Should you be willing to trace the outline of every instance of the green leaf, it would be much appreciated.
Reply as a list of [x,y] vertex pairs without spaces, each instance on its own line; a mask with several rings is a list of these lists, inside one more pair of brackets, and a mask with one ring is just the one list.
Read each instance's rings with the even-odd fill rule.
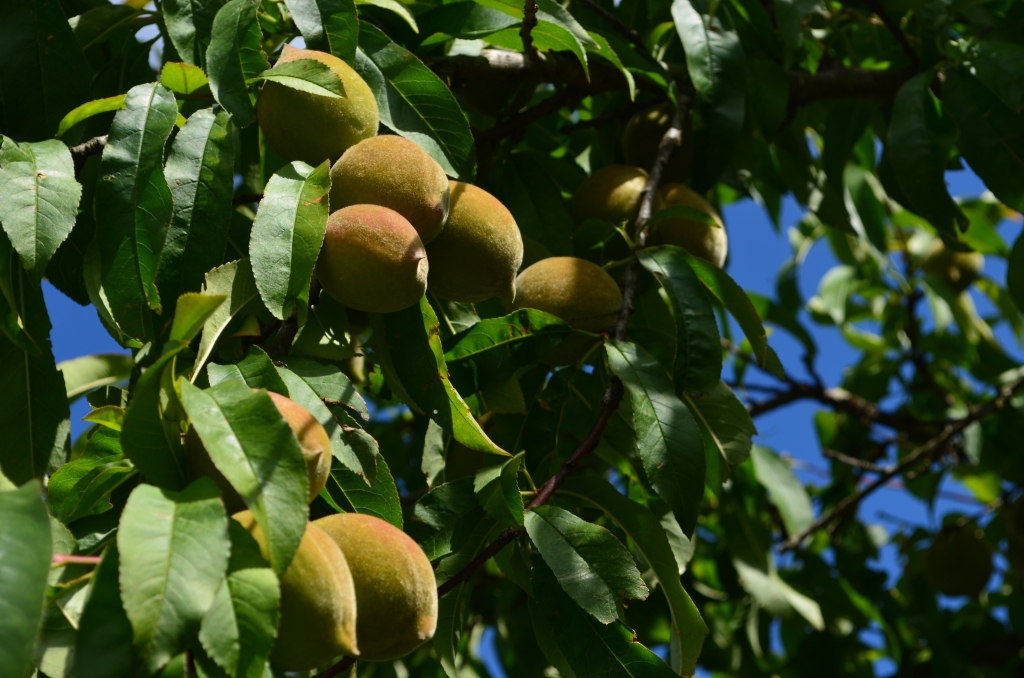
[[720,338],[712,307],[703,286],[679,248],[667,246],[660,248],[645,250],[638,253],[639,262],[654,275],[671,300],[676,330],[675,358],[673,364],[673,380],[678,392],[702,393],[714,389],[718,383],[722,367],[722,352]]
[[[580,62],[586,76],[589,81],[589,67],[585,49],[578,37],[561,25],[541,20],[531,32],[535,48],[542,51],[571,52]],[[509,28],[486,36],[486,41],[490,44],[510,50],[522,52],[524,48],[518,28]]]
[[49,516],[41,496],[42,488],[38,482],[30,481],[17,490],[0,491],[0,553],[4,554],[0,562],[0,637],[4,638],[0,646],[0,675],[15,677],[27,675],[32,662],[36,636],[43,610],[52,553]]
[[39,357],[42,353],[40,346],[31,335],[27,326],[26,309],[20,290],[26,283],[19,257],[11,245],[6,233],[0,232],[0,329],[15,346],[33,357]]
[[1019,235],[1010,253],[1007,263],[1007,276],[1006,283],[1008,292],[1021,313],[1024,313],[1024,235]]
[[1006,106],[965,67],[961,66],[949,75],[943,87],[942,106],[956,122],[960,132],[956,145],[971,167],[1000,201],[1016,211],[1024,211],[1024,120],[1018,112]]
[[419,28],[415,18],[406,7],[396,0],[356,0],[356,5],[373,5],[392,12],[399,16],[409,27],[415,33],[419,33]]
[[951,117],[943,114],[938,102],[929,90],[932,72],[918,74],[906,82],[898,92],[893,104],[885,152],[886,158],[891,164],[900,187],[909,203],[906,207],[927,220],[940,232],[955,238],[958,224],[966,228],[966,220],[949,195],[944,176],[946,163],[957,136],[957,125]]
[[228,296],[224,294],[215,295],[196,293],[187,293],[178,297],[173,323],[171,327],[170,340],[189,342],[198,334],[208,319],[224,302]]
[[364,22],[360,26],[360,50],[357,54],[355,68],[371,88],[377,101],[381,123],[397,133],[415,142],[440,164],[450,177],[471,182],[475,171],[475,148],[468,122],[454,96],[442,80],[412,54],[389,39],[373,25]]
[[298,441],[266,392],[254,391],[241,381],[227,380],[207,390],[201,390],[182,380],[182,403],[197,433],[214,464],[243,499],[267,538],[271,564],[277,574],[284,574],[305,531],[309,486],[305,463]]
[[705,467],[704,447],[700,431],[690,411],[676,395],[670,380],[664,369],[655,359],[638,347],[626,342],[614,341],[606,345],[609,368],[624,384],[632,406],[637,451],[653,488],[671,507],[686,535],[693,535],[703,494]]
[[533,560],[533,601],[550,626],[554,642],[575,674],[589,678],[668,678],[678,675],[656,655],[635,640],[634,632],[617,620],[606,625],[585,612],[564,592],[555,575],[542,559],[535,556]]
[[375,347],[385,379],[390,387],[410,408],[421,414],[427,414],[465,446],[481,452],[509,456],[484,433],[462,398],[449,381],[447,366],[442,351],[437,317],[424,297],[418,306],[390,314],[370,314]]
[[46,0],[10,0],[0,5],[0,61],[4,66],[0,75],[0,131],[22,141],[40,141],[53,137],[62,118],[69,112],[88,99],[91,75],[89,66],[75,37],[60,4]]
[[310,308],[306,324],[298,331],[289,355],[304,356],[331,361],[342,361],[356,356],[357,348],[351,342],[346,308],[327,294],[322,294],[317,304]]
[[170,134],[178,114],[176,101],[170,91],[156,83],[134,86],[126,95],[125,108],[115,114],[108,140],[103,152],[102,173],[96,188],[95,209],[96,222],[103,225],[96,231],[102,267],[102,284],[115,322],[124,333],[137,340],[152,339],[154,334],[150,310],[159,311],[161,307],[156,281],[160,252],[172,212],[172,196],[163,172],[164,144]]
[[525,525],[532,541],[564,590],[585,610],[602,623],[607,624],[619,618],[625,600],[645,600],[649,593],[629,552],[611,532],[601,526],[586,522],[568,511],[554,506],[540,506],[526,514]]
[[773,138],[786,119],[789,95],[789,87],[785,70],[781,64],[769,59],[758,57],[748,59],[747,91],[752,115],[763,136],[769,139]]
[[970,54],[970,64],[973,74],[1007,106],[1017,112],[1024,107],[1024,56],[1024,46],[1010,42],[981,39],[976,41]]
[[174,370],[174,357],[189,345],[183,343],[173,347],[147,369],[139,379],[125,414],[121,436],[124,452],[149,483],[170,490],[180,490],[188,483],[178,421],[171,420],[168,408],[177,397],[168,391],[164,370]]
[[68,147],[58,140],[19,144],[9,137],[3,137],[0,149],[0,210],[0,221],[20,259],[25,270],[37,280],[42,278],[49,261],[59,246],[68,236],[75,223],[82,187],[75,179],[74,165]]
[[631,101],[635,100],[636,85],[632,74],[620,58],[606,38],[592,31],[588,31],[588,34],[595,44],[592,46],[587,46],[587,51],[603,58],[620,70],[626,80]]
[[398,490],[383,455],[378,455],[376,463],[376,478],[372,487],[368,485],[364,477],[339,465],[335,465],[328,480],[325,490],[331,498],[342,510],[371,515],[386,521],[398,528],[403,529],[403,516]]
[[760,516],[751,516],[747,514],[740,498],[733,491],[723,494],[720,512],[723,528],[730,536],[727,545],[742,586],[753,597],[773,616],[790,616],[795,612],[799,614],[815,629],[823,630],[824,623],[819,603],[795,590],[778,575],[772,555],[771,536],[760,521]]
[[330,67],[314,59],[299,59],[277,65],[259,74],[256,79],[276,82],[288,87],[315,95],[330,98],[342,98],[346,96],[343,83]]
[[355,413],[365,421],[369,419],[369,414],[366,403],[357,388],[345,374],[336,366],[323,364],[307,358],[288,356],[284,361],[289,369],[303,379],[327,405],[342,405]]
[[699,423],[706,440],[731,466],[744,462],[750,455],[753,437],[757,432],[753,422],[746,408],[728,385],[720,381],[713,390],[697,398],[684,393],[682,397]]
[[355,65],[359,28],[354,0],[286,0],[286,4],[306,43],[306,48],[330,53],[342,59],[351,66]]
[[49,480],[47,498],[56,518],[66,524],[83,517],[104,512],[112,507],[108,498],[111,492],[136,473],[133,467],[122,455],[119,432],[99,427],[90,437],[82,456],[62,466]]
[[188,647],[225,576],[229,560],[228,519],[214,483],[204,477],[178,493],[140,484],[131,494],[124,509],[117,534],[117,543],[120,556],[120,582],[124,607],[133,629],[134,643],[150,671],[154,672]]
[[244,318],[260,311],[263,307],[255,281],[249,259],[241,259],[216,268],[207,273],[204,292],[209,295],[228,295],[228,299],[213,312],[204,324],[191,379],[193,383],[198,377],[202,367],[210,357],[219,339],[223,336],[229,336],[229,330],[239,325]]
[[124,408],[113,405],[104,405],[94,410],[81,419],[118,432],[122,431],[125,411]]
[[91,589],[80,620],[74,655],[74,675],[78,678],[133,678],[138,674],[136,653],[132,641],[132,627],[123,607],[119,579],[119,556],[116,541],[107,547],[101,561],[93,573]]
[[253,225],[249,248],[253,273],[264,304],[278,318],[284,320],[296,310],[300,327],[305,324],[308,307],[310,279],[325,236],[328,213],[328,194],[330,190],[330,161],[324,161],[317,169],[296,160],[275,173],[268,183]]
[[96,388],[117,383],[129,377],[134,366],[134,361],[130,355],[120,354],[93,354],[57,363],[56,368],[62,373],[69,402],[73,402],[83,395]]
[[517,480],[517,475],[525,453],[521,452],[515,456],[500,464],[482,469],[476,472],[474,482],[474,491],[479,502],[490,516],[507,526],[514,527],[522,526],[524,521],[523,504]]
[[428,36],[439,33],[462,39],[472,39],[483,38],[496,32],[519,24],[520,20],[502,11],[473,2],[458,2],[450,4],[443,4],[419,16],[418,21],[423,35]]
[[[64,381],[55,364],[48,339],[51,326],[41,288],[15,269],[13,293],[21,308],[15,306],[27,332],[39,341],[39,349],[35,354],[27,352],[9,340],[4,331],[0,333],[0,429],[3,433],[3,442],[0,446],[0,469],[13,483],[22,484],[33,478],[42,478],[45,473],[52,473],[64,463],[69,447],[70,415]],[[6,245],[6,238],[0,235],[0,240]],[[5,298],[0,289],[0,302]],[[0,271],[0,284],[4,277]],[[0,255],[0,262],[7,258]]]
[[490,385],[505,381],[519,369],[531,365],[539,360],[571,333],[571,328],[557,317],[532,309],[522,309],[503,317],[483,320],[445,341],[446,350],[444,355],[452,383],[460,392],[472,393]]
[[167,32],[176,51],[186,63],[195,66],[203,66],[208,46],[211,41],[211,36],[217,11],[225,4],[224,0],[167,0],[162,4],[161,9]]
[[476,528],[481,519],[481,507],[474,494],[474,479],[466,477],[436,486],[416,503],[405,527],[406,531],[417,541],[429,560],[434,561],[444,557],[459,549]]
[[680,575],[687,563],[679,559],[670,543],[667,532],[657,516],[648,509],[620,493],[604,479],[590,475],[571,477],[560,488],[559,493],[585,500],[605,513],[624,530],[653,571],[672,611],[672,621],[679,639],[679,649],[673,648],[673,668],[687,675],[692,675],[705,637],[709,632],[696,607],[680,583]]
[[169,302],[188,292],[197,292],[201,289],[205,274],[223,261],[232,206],[234,156],[231,118],[225,110],[204,109],[194,112],[175,137],[166,161],[164,172],[173,199],[173,212],[160,255],[157,282],[163,298]]
[[119,110],[124,107],[125,95],[121,94],[114,96],[95,100],[82,104],[71,111],[60,121],[56,135],[58,138],[79,123],[98,114]]
[[793,535],[799,533],[814,521],[813,509],[806,489],[796,477],[791,467],[771,449],[760,445],[754,445],[751,452],[756,476],[758,481],[768,492],[773,502],[778,509],[788,534]]
[[199,639],[209,656],[232,677],[239,678],[261,678],[275,638],[279,616],[280,588],[277,576],[261,557],[259,547],[254,538],[236,521],[230,520],[228,524],[231,543],[231,554],[226,577],[217,592],[213,604],[203,617],[199,631]]
[[767,336],[760,318],[750,299],[744,291],[725,271],[702,259],[693,256],[679,248],[678,253],[682,255],[701,281],[720,303],[724,305],[729,312],[736,320],[750,344],[756,361],[763,367],[770,370],[777,376],[782,376],[782,369],[778,357],[768,344]]
[[[160,81],[162,85],[179,94],[191,94],[203,89],[208,89],[209,82],[203,70],[197,66],[185,63],[173,62],[166,62],[161,70],[160,75]],[[169,2],[163,5],[164,16],[166,22]]]
[[255,121],[255,97],[247,83],[271,66],[260,48],[262,36],[256,12],[259,3],[254,0],[232,0],[218,10],[212,25],[211,39],[206,54],[206,67],[211,89],[217,102],[231,114],[234,123],[239,127],[245,127]]
[[575,224],[566,202],[557,184],[535,156],[527,153],[516,153],[503,163],[494,184],[498,189],[496,195],[512,214],[521,231],[527,250],[526,266],[534,261],[551,256],[567,256],[573,254],[572,241]]
[[689,0],[674,0],[671,7],[672,16],[686,54],[687,71],[697,92],[697,105],[700,121],[700,134],[694,134],[694,190],[701,193],[712,187],[728,165],[741,133],[745,112],[746,66],[743,48],[735,31],[725,29],[717,17],[708,17],[698,12]]

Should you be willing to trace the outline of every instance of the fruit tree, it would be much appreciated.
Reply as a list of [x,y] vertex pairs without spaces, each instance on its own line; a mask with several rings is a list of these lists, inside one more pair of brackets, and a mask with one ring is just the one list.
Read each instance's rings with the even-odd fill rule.
[[[0,0],[0,632],[0,678],[471,678],[602,678],[1024,675],[1024,238],[1016,225],[1024,208],[1024,1],[1001,0]],[[50,329],[63,325],[58,294],[87,307],[121,350],[56,361]],[[810,441],[795,457],[762,443],[757,426],[782,415]],[[924,522],[866,511],[882,495],[932,513]],[[948,176],[980,179],[972,195],[949,190]],[[770,294],[747,283],[752,267],[776,281]],[[808,266],[811,249],[833,263],[827,271]],[[787,248],[776,261],[760,242]]]

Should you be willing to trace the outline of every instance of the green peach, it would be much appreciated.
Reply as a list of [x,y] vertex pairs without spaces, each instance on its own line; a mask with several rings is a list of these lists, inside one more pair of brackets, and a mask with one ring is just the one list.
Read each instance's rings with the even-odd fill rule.
[[641,168],[622,165],[610,165],[597,170],[584,180],[574,195],[572,205],[573,215],[578,222],[593,218],[616,224],[633,221],[636,217],[640,207],[643,191],[648,181],[648,173]]
[[551,257],[537,262],[523,271],[516,280],[517,295],[512,309],[534,308],[559,317],[577,329],[598,332],[615,323],[622,305],[622,297],[618,285],[604,269],[586,260],[574,257]]
[[672,218],[655,221],[648,241],[648,245],[673,245],[684,248],[691,254],[706,260],[720,267],[724,264],[728,251],[728,240],[724,225],[714,208],[702,197],[683,184],[667,184],[662,187],[663,200],[662,208],[677,206],[690,207],[705,213],[711,217],[713,224],[687,218]]

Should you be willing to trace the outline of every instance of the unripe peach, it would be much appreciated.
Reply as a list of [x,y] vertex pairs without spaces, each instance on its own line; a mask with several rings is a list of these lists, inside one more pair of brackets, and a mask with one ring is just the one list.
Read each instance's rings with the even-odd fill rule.
[[551,257],[537,262],[523,271],[516,280],[517,293],[513,309],[533,308],[555,315],[579,330],[600,331],[615,323],[622,305],[622,297],[618,285],[604,269],[586,260],[574,257]]
[[977,252],[959,252],[946,247],[942,240],[937,238],[932,243],[922,259],[921,268],[927,274],[945,279],[955,292],[962,292],[979,278],[984,267],[984,256]]
[[328,219],[324,243],[315,268],[317,277],[325,292],[344,305],[360,311],[388,313],[404,309],[418,302],[426,290],[428,263],[425,249],[417,232],[407,220],[394,210],[376,205],[353,205],[334,212]]
[[641,168],[622,165],[610,165],[594,171],[578,188],[572,202],[573,216],[579,221],[593,218],[616,224],[633,221],[636,217],[640,207],[643,192],[648,179],[648,173]]
[[[352,576],[346,558],[334,540],[314,525],[307,524],[303,537],[291,562],[280,579],[281,595],[280,609],[281,613],[276,642],[270,657],[271,664],[284,671],[309,671],[340,655],[359,656],[357,641],[357,600]],[[250,511],[243,511],[233,516],[256,540],[265,559],[269,560],[268,545],[264,534]]]
[[351,205],[372,204],[390,208],[405,217],[416,230],[424,244],[430,243],[441,231],[445,224],[449,209],[449,182],[444,170],[432,157],[412,141],[396,135],[383,135],[364,140],[348,149],[331,169],[330,209],[334,211]]
[[256,111],[260,127],[270,147],[287,161],[301,160],[315,167],[327,159],[336,160],[350,147],[362,140],[376,135],[379,122],[379,113],[373,93],[360,75],[341,59],[325,52],[297,49],[286,45],[277,64],[303,59],[314,59],[328,66],[341,80],[345,93],[343,98],[328,97],[297,90],[275,82],[266,82],[257,101]]
[[694,208],[710,216],[711,223],[688,218],[667,218],[654,222],[648,241],[648,245],[673,245],[686,249],[690,254],[708,261],[720,267],[724,264],[728,251],[728,239],[723,223],[714,208],[701,196],[682,184],[667,184],[662,187],[663,196],[662,209],[677,206]]
[[438,601],[433,568],[421,548],[406,534],[385,521],[370,515],[351,513],[343,513],[322,518],[312,523],[335,541],[344,553],[354,582],[357,610],[357,634],[361,659],[371,661],[389,661],[407,655],[433,636],[437,626]]

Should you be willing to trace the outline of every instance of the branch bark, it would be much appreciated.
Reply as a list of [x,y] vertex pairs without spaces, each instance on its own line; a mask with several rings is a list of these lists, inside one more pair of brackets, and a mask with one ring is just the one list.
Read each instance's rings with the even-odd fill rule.
[[90,139],[80,144],[69,148],[73,161],[76,175],[79,174],[87,159],[90,157],[101,154],[108,140],[108,135],[101,135]]
[[[545,53],[529,59],[519,53],[497,50],[483,50],[479,56],[459,55],[428,60],[428,64],[438,75],[451,81],[485,79],[510,82],[531,82],[573,85],[590,93],[628,90],[627,82],[619,70],[609,63],[599,59],[591,60],[589,81],[576,57],[563,53]],[[903,83],[917,72],[915,68],[880,70],[833,68],[821,70],[814,74],[801,71],[787,71],[790,104],[800,106],[821,100],[850,99],[870,99],[887,100],[893,98]],[[684,64],[662,64],[670,76],[681,85],[691,84]],[[636,78],[637,88],[660,92],[656,85],[645,78]]]
[[536,60],[539,54],[535,45],[534,45],[531,33],[532,29],[537,26],[538,22],[537,16],[538,8],[536,0],[525,0],[524,7],[524,17],[519,34],[522,41],[525,55],[529,60]]
[[976,408],[967,416],[949,424],[939,434],[913,450],[897,463],[887,469],[871,482],[858,492],[843,499],[830,511],[822,515],[809,526],[780,545],[778,551],[783,552],[798,547],[802,541],[815,532],[827,526],[856,506],[860,501],[886,484],[893,478],[921,461],[930,460],[936,451],[942,449],[949,440],[973,423],[1005,406],[1016,392],[1024,385],[1024,375],[1001,388],[995,398],[982,406]]

